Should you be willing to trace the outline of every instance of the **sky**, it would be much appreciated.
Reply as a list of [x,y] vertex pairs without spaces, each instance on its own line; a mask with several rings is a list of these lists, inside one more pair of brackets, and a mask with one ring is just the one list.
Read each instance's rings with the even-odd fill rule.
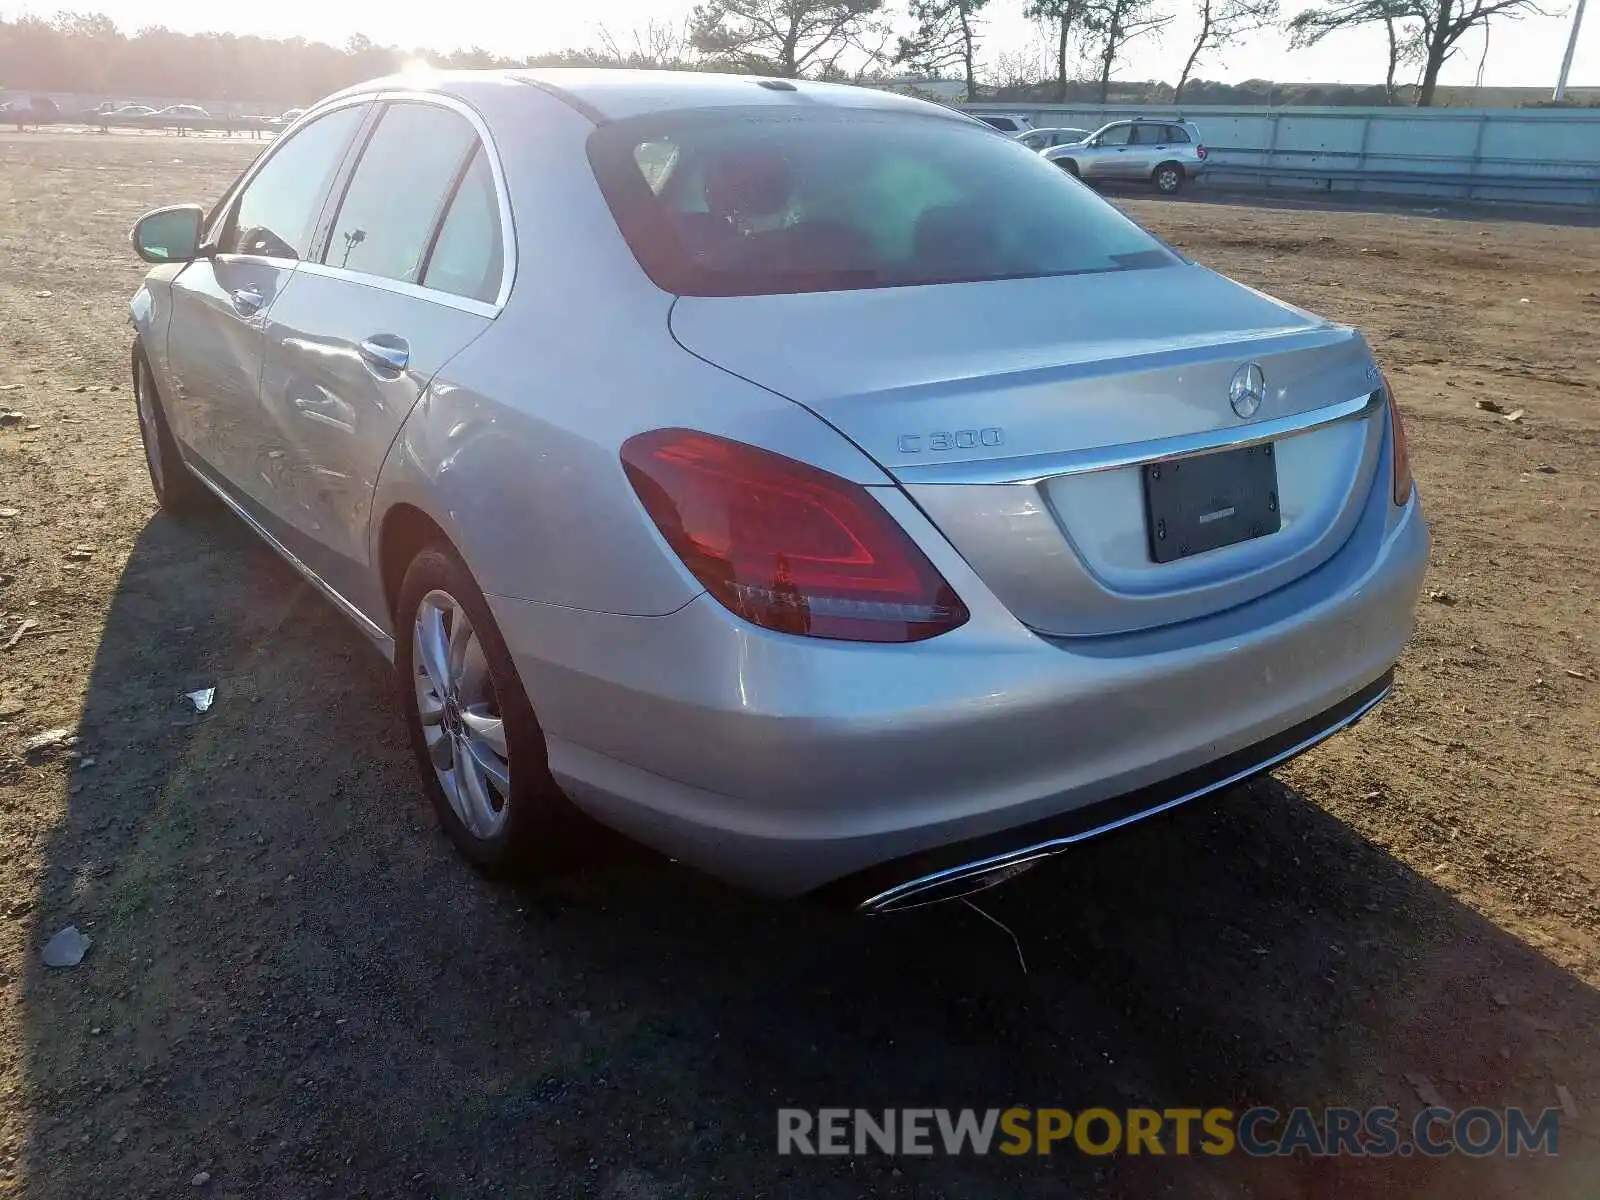
[[[217,31],[268,36],[298,36],[339,44],[358,31],[380,43],[445,51],[477,45],[494,52],[518,56],[597,43],[602,25],[627,49],[633,32],[653,21],[679,23],[693,6],[680,0],[580,0],[562,5],[548,0],[513,6],[501,0],[455,0],[448,4],[398,4],[391,0],[278,0],[266,5],[218,5],[212,0],[77,0],[73,8],[103,12],[129,32],[156,23],[181,32]],[[1290,52],[1282,35],[1265,30],[1199,64],[1195,76],[1232,83],[1255,78],[1289,82],[1381,83],[1388,56],[1382,27],[1334,34],[1317,47]],[[1556,0],[1545,7],[1559,15],[1497,22],[1490,35],[1487,56],[1481,33],[1470,33],[1446,67],[1442,82],[1465,85],[1477,83],[1480,65],[1485,86],[1553,86],[1570,29],[1571,0]],[[1176,81],[1196,25],[1182,14],[1159,37],[1136,42],[1115,73],[1120,79]],[[1022,0],[992,0],[983,55],[990,59],[1003,52],[1045,53],[1035,29],[1019,15]],[[1600,12],[1591,12],[1581,33],[1570,81],[1573,86],[1600,86]],[[50,15],[64,3],[24,4],[19,11]],[[1304,0],[1283,0],[1285,12],[1298,11]]]

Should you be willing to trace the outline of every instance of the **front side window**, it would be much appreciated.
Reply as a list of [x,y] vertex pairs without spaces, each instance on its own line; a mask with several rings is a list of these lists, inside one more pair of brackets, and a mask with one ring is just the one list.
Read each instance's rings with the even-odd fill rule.
[[458,113],[438,105],[404,102],[391,104],[383,114],[360,159],[343,198],[325,254],[326,265],[405,282],[417,283],[432,231],[460,171],[477,142],[472,125]]
[[493,175],[483,148],[479,147],[456,192],[427,263],[423,282],[427,287],[490,303],[497,299],[501,282],[503,253],[498,200]]
[[1105,147],[1124,146],[1129,143],[1132,126],[1125,124],[1107,126],[1096,138],[1096,145]]
[[728,108],[664,114],[604,125],[589,136],[590,161],[620,227],[643,268],[665,291],[695,295],[746,295],[962,282],[1121,270],[1167,265],[1177,260],[1144,231],[1025,146],[948,118],[892,113]]
[[362,105],[339,108],[309,123],[273,150],[269,159],[246,185],[218,239],[219,252],[291,260],[306,258],[325,190],[342,159],[346,147],[368,109]]

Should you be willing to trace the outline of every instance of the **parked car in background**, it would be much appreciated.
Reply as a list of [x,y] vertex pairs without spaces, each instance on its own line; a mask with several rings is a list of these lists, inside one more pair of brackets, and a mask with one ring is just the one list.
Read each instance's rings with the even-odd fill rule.
[[972,113],[971,116],[999,131],[1013,135],[1025,132],[1033,128],[1031,120],[1025,116],[1010,114]]
[[1412,622],[1429,546],[1394,397],[1361,335],[1191,263],[1028,149],[934,103],[843,85],[694,73],[547,69],[398,76],[335,94],[274,143],[218,203],[155,210],[133,227],[133,247],[152,267],[132,302],[134,399],[155,497],[176,516],[220,498],[394,661],[398,705],[438,820],[464,856],[484,870],[571,862],[580,811],[688,863],[774,895],[822,893],[878,913],[993,885],[1083,839],[1250,778],[1349,726],[1383,698]]
[[207,110],[198,105],[188,104],[176,104],[158,110],[157,115],[170,118],[185,120],[199,120],[210,119],[210,115]]
[[135,104],[121,106],[110,110],[102,114],[102,119],[112,122],[123,120],[134,120],[154,116],[157,110],[148,106]]
[[1065,127],[1034,129],[1014,136],[1016,140],[1030,149],[1041,152],[1057,146],[1077,143],[1088,137],[1091,131],[1085,129]]
[[1164,194],[1175,194],[1204,171],[1207,152],[1197,127],[1190,122],[1137,119],[1109,123],[1079,143],[1047,149],[1043,157],[1089,182],[1149,182]]

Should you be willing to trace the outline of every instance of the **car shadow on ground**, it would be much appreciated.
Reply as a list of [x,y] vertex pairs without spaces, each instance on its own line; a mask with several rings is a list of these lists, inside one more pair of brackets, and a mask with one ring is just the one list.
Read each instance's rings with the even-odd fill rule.
[[[490,885],[460,864],[435,828],[401,731],[385,665],[329,606],[225,514],[184,525],[159,514],[138,538],[108,614],[83,710],[81,762],[20,768],[69,772],[70,806],[51,838],[29,945],[73,920],[95,940],[81,968],[50,971],[32,953],[23,978],[22,1081],[32,1122],[20,1165],[36,1196],[167,1196],[202,1183],[218,1196],[872,1196],[1577,1194],[1596,1166],[1594,1137],[1566,1131],[1560,1159],[1328,1161],[1088,1156],[1070,1149],[1045,1158],[778,1158],[774,1146],[778,1106],[1100,1106],[1397,1105],[1416,1112],[1420,1078],[1449,1104],[1552,1106],[1557,1081],[1582,1096],[1600,1004],[1595,992],[1286,788],[1269,782],[1186,808],[1078,849],[979,902],[868,920],[748,897],[641,851],[612,849],[586,869],[547,884]],[[200,715],[183,694],[215,685],[215,707]]]

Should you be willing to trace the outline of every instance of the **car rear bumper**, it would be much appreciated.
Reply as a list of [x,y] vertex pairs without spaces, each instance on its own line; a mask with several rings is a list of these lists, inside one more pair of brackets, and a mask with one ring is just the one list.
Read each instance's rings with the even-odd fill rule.
[[1156,784],[1018,828],[874,866],[824,886],[820,897],[870,914],[897,911],[976,891],[1004,880],[1073,845],[1245,781],[1286,762],[1355,724],[1387,696],[1394,680],[1392,670],[1328,710],[1263,741]]
[[[909,647],[855,644],[773,634],[744,624],[704,594],[670,616],[647,618],[616,616],[494,597],[489,598],[546,733],[551,770],[576,803],[603,823],[724,878],[775,895],[800,895],[831,884],[869,896],[923,873],[1064,838],[1063,844],[1259,770],[1285,745],[1296,745],[1374,698],[1410,631],[1429,543],[1417,502],[1395,511],[1381,486],[1350,543],[1318,569],[1258,600],[1206,618],[1136,634],[1047,640],[1018,624],[951,552],[933,556],[974,614],[967,627]],[[1028,829],[1064,819],[1076,831],[1035,837]]]

